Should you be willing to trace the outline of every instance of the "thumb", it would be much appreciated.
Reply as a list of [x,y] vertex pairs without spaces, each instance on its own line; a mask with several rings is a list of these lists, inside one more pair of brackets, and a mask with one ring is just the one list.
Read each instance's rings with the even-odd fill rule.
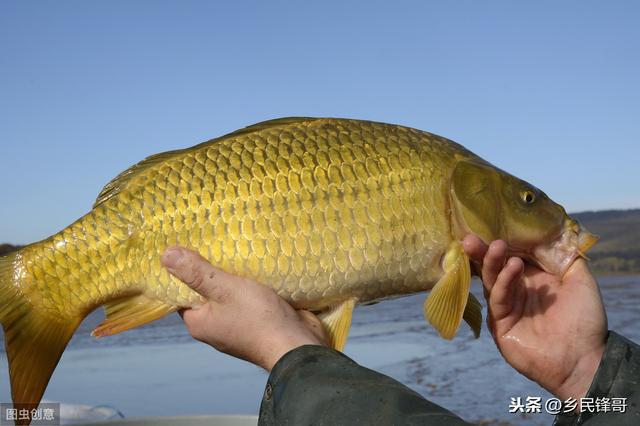
[[191,288],[209,301],[222,302],[230,295],[230,290],[226,284],[228,281],[228,277],[226,273],[214,267],[197,252],[180,247],[170,247],[164,253],[161,260],[163,264],[172,275],[179,279]]

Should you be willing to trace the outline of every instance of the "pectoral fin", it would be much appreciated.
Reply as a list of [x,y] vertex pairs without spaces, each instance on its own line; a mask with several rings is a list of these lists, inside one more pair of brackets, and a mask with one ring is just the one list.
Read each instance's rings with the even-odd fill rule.
[[424,305],[425,318],[432,324],[443,338],[452,339],[456,333],[463,317],[468,298],[471,279],[471,274],[469,260],[460,242],[453,242],[449,247],[443,260],[444,275],[436,284],[431,291]]
[[161,318],[168,314],[177,310],[177,307],[167,304],[163,302],[150,299],[144,295],[138,295],[115,301],[105,305],[106,319],[95,328],[91,334],[96,337],[102,337],[115,334],[143,325]]
[[334,306],[327,311],[321,313],[317,316],[323,324],[329,336],[331,347],[342,352],[347,340],[353,312],[357,299],[351,298]]
[[475,338],[479,338],[482,324],[482,307],[480,303],[472,293],[469,293],[466,305],[463,316],[463,318],[471,328],[473,330]]

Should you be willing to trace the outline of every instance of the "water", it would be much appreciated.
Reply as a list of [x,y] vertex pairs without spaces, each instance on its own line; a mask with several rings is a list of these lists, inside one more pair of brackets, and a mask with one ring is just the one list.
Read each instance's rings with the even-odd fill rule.
[[[98,340],[88,335],[101,319],[101,313],[95,313],[85,320],[74,336],[54,374],[45,395],[48,400],[77,404],[98,405],[106,404],[117,408],[127,416],[206,414],[255,414],[258,410],[267,374],[255,366],[219,353],[207,346],[193,341],[176,314],[139,329]],[[484,424],[550,425],[553,417],[547,414],[518,415],[507,413],[511,396],[539,396],[545,399],[551,395],[514,371],[503,361],[485,328],[479,339],[474,339],[470,329],[464,324],[454,341],[443,341],[424,321],[422,312],[423,294],[356,308],[346,353],[361,364],[393,377],[435,402],[457,413],[467,420]],[[640,328],[636,326],[640,318],[640,276],[600,277],[600,284],[607,311],[610,328],[640,343]],[[0,354],[0,401],[10,401],[5,353]],[[473,283],[474,293],[482,301],[479,283]]]

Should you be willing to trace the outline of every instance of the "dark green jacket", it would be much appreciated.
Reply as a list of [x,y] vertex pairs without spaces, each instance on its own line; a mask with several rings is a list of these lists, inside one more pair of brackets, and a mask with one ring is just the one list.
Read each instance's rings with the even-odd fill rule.
[[[419,394],[389,377],[358,365],[353,360],[334,350],[319,346],[303,346],[288,353],[280,359],[271,372],[260,409],[259,426],[280,425],[465,425],[469,424],[451,412],[425,399]],[[640,425],[640,347],[614,332],[610,331],[604,355],[587,396],[591,398],[611,397],[626,398],[626,413],[613,412],[583,413],[579,415],[557,415],[554,425]]]

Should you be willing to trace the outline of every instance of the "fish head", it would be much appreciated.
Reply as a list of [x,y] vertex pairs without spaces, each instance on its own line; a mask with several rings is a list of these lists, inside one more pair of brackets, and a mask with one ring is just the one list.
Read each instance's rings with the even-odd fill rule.
[[451,178],[451,191],[453,216],[458,233],[475,233],[486,243],[498,239],[504,240],[508,246],[510,255],[518,256],[548,272],[561,277],[577,257],[582,256],[598,239],[568,215],[563,207],[552,200],[542,191],[534,186],[481,160],[462,160],[457,163]]

